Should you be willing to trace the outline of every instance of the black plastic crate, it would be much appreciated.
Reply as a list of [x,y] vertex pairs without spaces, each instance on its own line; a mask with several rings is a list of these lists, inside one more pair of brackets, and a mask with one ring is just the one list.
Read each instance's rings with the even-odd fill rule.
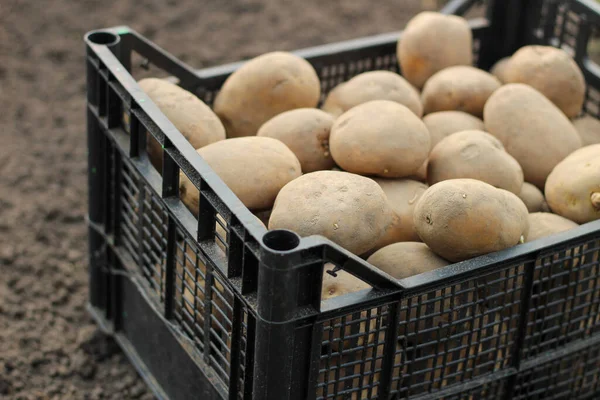
[[[132,58],[141,57],[210,104],[224,81],[241,63],[195,71],[126,26],[86,34],[88,99],[90,299],[89,310],[104,330],[114,336],[159,399],[345,399],[366,398],[389,399],[586,399],[600,396],[600,220],[561,234],[397,281],[323,237],[299,238],[289,231],[265,231],[137,85],[132,76]],[[600,25],[600,7],[592,0],[485,0],[486,17],[471,21],[477,65],[486,69],[524,44],[539,43],[560,46],[572,54],[583,70],[589,87],[584,112],[600,117],[600,68],[587,58],[587,44]],[[398,32],[297,51],[314,65],[321,79],[323,95],[339,83],[370,69],[398,70],[395,53]],[[374,288],[321,302],[322,276],[334,265],[369,283]],[[178,198],[179,172],[185,173],[200,191],[199,218],[195,218]],[[153,168],[145,152],[146,131],[163,146],[162,175]],[[464,14],[480,0],[452,0],[443,12]]]

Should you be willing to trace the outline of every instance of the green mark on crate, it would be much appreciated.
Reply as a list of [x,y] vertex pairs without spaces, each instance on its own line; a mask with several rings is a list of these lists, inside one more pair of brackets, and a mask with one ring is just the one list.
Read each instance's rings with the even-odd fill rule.
[[128,315],[127,312],[123,312],[122,316],[125,318],[127,318]]
[[91,171],[94,175],[96,172],[96,168],[94,167],[92,167]]
[[129,29],[125,27],[117,29],[116,33],[120,35],[121,35],[129,33]]
[[164,145],[161,145],[161,148],[164,149],[165,149]]
[[143,98],[138,99],[138,100],[140,103],[143,102],[147,101]]

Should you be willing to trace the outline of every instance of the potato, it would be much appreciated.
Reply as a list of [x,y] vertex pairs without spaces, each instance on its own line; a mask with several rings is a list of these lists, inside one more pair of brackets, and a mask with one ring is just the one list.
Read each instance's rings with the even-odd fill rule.
[[385,234],[376,245],[373,249],[379,249],[392,243],[408,241],[421,241],[414,227],[413,218],[413,210],[418,200],[428,187],[428,185],[414,180],[406,179],[387,179],[380,178],[374,179],[383,190],[395,215]]
[[[161,111],[183,135],[195,149],[200,148],[212,143],[225,139],[225,129],[216,114],[201,100],[193,94],[174,84],[162,79],[154,78],[144,78],[137,83],[140,87],[157,106]],[[148,133],[146,150],[153,166],[162,174],[162,149],[159,143]]]
[[516,245],[526,239],[528,231],[527,208],[516,195],[503,189],[499,189],[481,181],[470,179],[452,179],[440,182],[428,188],[416,205],[414,212],[414,221],[417,232],[421,238],[436,254],[452,262],[457,262],[481,255],[501,250]]
[[301,236],[320,235],[324,236],[355,254],[361,254],[371,249],[383,235],[392,217],[393,212],[382,189],[371,179],[346,172],[328,171],[318,171],[303,175],[284,186],[277,196],[269,222],[269,229],[288,229],[294,231]]
[[454,133],[466,130],[484,130],[484,122],[480,119],[467,113],[460,111],[442,111],[429,114],[423,117],[423,121],[428,129],[431,139],[432,149],[444,138]]
[[506,78],[505,76],[507,67],[510,60],[510,57],[504,57],[499,60],[494,64],[490,70],[490,73],[496,77],[502,84],[506,83]]
[[342,114],[357,105],[373,100],[388,100],[396,102],[407,107],[417,116],[421,117],[423,113],[423,109],[420,98],[419,92],[404,78],[398,74],[390,71],[382,70],[361,73],[348,81],[340,84],[333,89],[328,95],[322,107],[322,109],[337,118]]
[[583,146],[586,146],[600,143],[600,120],[594,117],[589,115],[584,116],[573,120],[573,124],[579,134],[582,141]]
[[[265,210],[271,208],[280,189],[287,183],[301,175],[301,169],[300,164],[293,152],[280,141],[272,138],[264,137],[244,137],[223,140],[197,150],[204,160],[243,203],[247,207],[252,210]],[[180,196],[187,207],[197,218],[199,197],[198,191],[186,175],[180,172]]]
[[516,194],[520,194],[523,183],[523,171],[517,161],[509,154],[505,150],[501,142],[493,136],[485,132],[476,130],[469,130],[452,134],[441,140],[434,148],[429,156],[427,176],[429,185],[433,185],[438,182],[450,179],[465,178],[477,179],[499,188],[507,190]]
[[530,227],[528,237],[528,242],[564,231],[576,228],[578,224],[568,219],[555,214],[544,212],[536,212],[534,213],[530,213],[528,217]]
[[349,273],[343,270],[337,271],[335,277],[325,271],[331,270],[335,267],[332,263],[327,263],[324,268],[321,299],[325,300],[351,293],[372,288],[369,284],[355,277]]
[[367,261],[396,279],[402,279],[443,267],[450,264],[450,263],[437,255],[425,244],[420,242],[403,242],[401,243],[395,243],[382,248],[369,257]]
[[538,91],[525,84],[507,84],[498,89],[489,99],[484,108],[484,120],[486,131],[494,135],[502,142],[506,149],[519,163],[523,169],[525,181],[529,182],[543,190],[547,176],[557,164],[569,154],[581,146],[581,140],[572,124],[558,108]]
[[383,177],[405,177],[415,173],[424,162],[430,150],[430,138],[426,127],[423,122],[406,107],[398,103],[387,100],[374,100],[359,105],[351,109],[339,117],[335,122],[332,128],[330,138],[330,149],[334,160],[340,167],[349,172],[366,175],[375,175]]
[[329,137],[331,128],[334,122],[334,118],[326,112],[313,108],[302,108],[288,111],[277,115],[263,124],[258,131],[257,136],[270,137],[282,141],[296,156],[300,162],[303,173],[330,169],[335,165],[329,150]]
[[536,186],[531,184],[527,182],[524,182],[520,192],[518,195],[520,199],[524,202],[530,213],[543,212],[548,212],[549,209],[543,194]]
[[495,77],[489,73],[471,66],[454,66],[442,70],[433,75],[426,83],[421,94],[425,114],[442,111],[463,111],[478,117],[482,117],[484,105],[491,94],[501,86],[500,81]]
[[584,147],[574,152],[557,164],[548,177],[545,189],[545,195],[549,206],[553,212],[580,224],[592,221],[600,218],[600,143]]
[[397,45],[397,55],[403,76],[412,84],[420,90],[431,76],[445,68],[457,65],[472,65],[473,61],[472,46],[472,32],[466,19],[452,15],[445,15],[435,12],[421,12],[409,21]]
[[320,97],[320,82],[316,72],[309,62],[298,56],[287,52],[269,52],[254,58],[244,64],[227,78],[214,102],[214,110],[224,124],[228,137],[252,136],[256,134],[261,125],[276,115],[292,109],[316,107]]
[[585,98],[585,80],[583,74],[575,61],[563,50],[551,46],[529,45],[521,48],[512,56],[504,74],[507,83],[521,83],[529,85],[539,91],[551,101],[569,118],[577,116],[580,112]]

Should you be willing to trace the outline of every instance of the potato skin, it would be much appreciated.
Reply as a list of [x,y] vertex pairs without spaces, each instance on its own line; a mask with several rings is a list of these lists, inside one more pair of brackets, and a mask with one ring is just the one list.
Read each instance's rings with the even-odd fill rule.
[[393,179],[376,178],[374,179],[383,190],[395,215],[391,223],[385,233],[373,249],[379,249],[392,243],[410,241],[421,241],[414,227],[413,216],[414,207],[422,195],[428,188],[427,184],[415,180],[405,179]]
[[490,73],[496,77],[502,84],[506,83],[506,78],[505,76],[507,67],[511,57],[504,57],[499,60],[494,64],[490,70]]
[[337,277],[334,277],[325,271],[332,270],[335,266],[332,264],[328,263],[324,265],[323,277],[321,299],[324,300],[363,290],[372,288],[369,284],[355,277],[349,273],[343,270],[336,272]]
[[366,175],[375,175],[383,177],[405,177],[415,173],[426,159],[430,149],[430,138],[426,127],[423,122],[406,107],[400,104],[386,100],[375,100],[356,106],[339,117],[335,122],[332,128],[330,138],[330,149],[334,160],[340,167],[349,172]]
[[552,213],[544,212],[537,212],[533,213],[530,213],[528,217],[530,227],[527,241],[529,242],[564,231],[576,228],[578,224],[568,219]]
[[421,242],[402,242],[391,244],[382,248],[370,256],[367,261],[396,279],[402,279],[446,266],[450,263],[437,255],[425,244]]
[[423,121],[428,129],[431,137],[432,149],[445,137],[457,132],[468,130],[484,130],[484,123],[481,119],[462,111],[442,111],[431,113],[423,117]]
[[530,213],[544,212],[548,212],[550,211],[545,199],[544,194],[534,185],[527,182],[524,182],[520,192],[518,195],[520,199],[524,202]]
[[[206,104],[192,93],[178,86],[163,79],[153,78],[144,78],[137,83],[140,87],[190,143],[196,149],[200,148],[212,143],[225,139],[225,129],[218,117]],[[162,174],[162,149],[159,143],[147,133],[147,152],[151,162],[158,172]]]
[[451,134],[438,143],[431,152],[429,158],[427,175],[429,185],[433,185],[438,182],[449,179],[468,178],[480,180],[498,188],[504,189],[516,194],[520,194],[523,183],[523,171],[517,161],[509,154],[505,150],[501,142],[493,136],[485,132],[476,130],[469,130]]
[[257,136],[270,137],[282,141],[297,157],[304,173],[313,172],[319,170],[325,170],[333,168],[335,164],[329,150],[329,138],[331,128],[334,122],[334,118],[326,112],[312,108],[302,108],[288,111],[277,115],[263,124],[258,131]]
[[582,140],[583,146],[586,146],[600,143],[600,121],[592,116],[587,115],[580,118],[574,119],[572,122]]
[[572,153],[557,165],[550,174],[546,183],[545,192],[547,202],[553,212],[580,224],[600,219],[600,143],[584,147]]
[[392,212],[382,189],[372,179],[345,172],[329,171],[319,171],[303,175],[284,186],[277,196],[269,222],[269,229],[288,229],[294,231],[301,236],[320,235],[324,236],[355,254],[360,255],[371,249],[383,235],[392,217]]
[[506,83],[521,83],[529,85],[539,91],[551,101],[569,118],[575,117],[580,113],[585,97],[585,80],[583,74],[575,61],[564,50],[549,46],[530,45],[523,47],[515,52],[506,68],[505,75]]
[[526,239],[528,231],[527,208],[516,195],[505,190],[496,188],[486,183],[471,179],[453,179],[440,182],[430,187],[423,195],[415,207],[414,214],[415,227],[420,237],[436,254],[452,262],[457,262],[517,245],[522,239]]
[[374,100],[390,100],[406,106],[418,117],[422,117],[423,113],[423,109],[419,93],[407,80],[397,73],[385,70],[377,70],[362,73],[345,82],[338,85],[329,93],[322,107],[322,109],[336,118],[353,107],[366,102]]
[[[280,141],[272,138],[264,137],[243,137],[223,140],[197,150],[204,160],[243,203],[247,207],[252,210],[265,210],[271,208],[280,189],[286,184],[301,175],[301,169],[300,164],[293,152]],[[180,195],[184,203],[196,217],[198,210],[198,191],[185,174],[180,173]]]
[[434,112],[454,110],[459,111],[463,111],[478,117],[482,117],[484,105],[491,94],[501,86],[501,82],[496,77],[485,71],[471,66],[453,66],[440,71],[435,74],[426,82],[421,94],[425,115]]
[[261,125],[271,118],[278,114],[292,109],[316,107],[320,96],[320,84],[319,79],[312,65],[302,58],[287,52],[270,52],[256,57],[244,64],[227,78],[214,102],[214,110],[225,126],[227,137],[251,136],[256,134]]
[[529,182],[543,190],[547,176],[557,164],[569,154],[581,146],[581,140],[572,124],[558,108],[538,91],[525,84],[506,84],[492,94],[484,108],[484,120],[486,131],[494,135],[502,142],[506,149],[519,163],[523,169],[525,181]]
[[452,15],[447,16],[436,12],[421,12],[410,20],[398,42],[397,49],[398,60],[404,77],[417,88],[421,89],[427,80],[437,72],[445,68],[456,65],[472,65],[473,61],[472,46],[472,32],[466,19]]

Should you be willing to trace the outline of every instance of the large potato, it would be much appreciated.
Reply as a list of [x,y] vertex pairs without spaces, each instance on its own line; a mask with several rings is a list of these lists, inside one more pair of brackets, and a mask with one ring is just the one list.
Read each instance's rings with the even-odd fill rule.
[[465,178],[477,179],[488,183],[496,187],[507,190],[516,194],[520,194],[523,183],[523,172],[518,162],[509,154],[505,150],[503,145],[497,138],[485,132],[476,130],[469,130],[452,134],[441,140],[434,148],[429,156],[427,176],[429,185],[433,185],[438,182],[450,179]]
[[408,241],[421,241],[414,227],[413,218],[414,207],[422,195],[428,187],[428,185],[418,181],[407,179],[389,179],[380,178],[374,179],[383,190],[395,215],[385,234],[373,249],[378,249],[393,243]]
[[531,86],[540,92],[549,99],[569,118],[577,116],[580,112],[585,98],[585,80],[583,74],[577,64],[564,50],[549,46],[530,45],[521,48],[512,56],[504,75],[507,83],[523,83]]
[[435,12],[421,12],[410,20],[398,42],[397,49],[398,60],[404,77],[420,90],[431,76],[445,68],[457,65],[472,65],[473,61],[472,46],[472,32],[466,19],[452,15],[445,15]]
[[[193,94],[180,87],[165,80],[156,78],[144,78],[137,83],[140,87],[157,106],[161,111],[183,135],[195,149],[200,148],[212,143],[225,139],[225,129],[216,114],[201,100]],[[147,152],[151,162],[158,171],[162,174],[162,150],[160,144],[147,133]]]
[[330,149],[335,162],[343,169],[350,172],[367,175],[375,175],[383,177],[405,177],[415,173],[426,159],[430,149],[430,138],[426,127],[423,122],[406,107],[398,103],[387,100],[375,100],[356,106],[339,117],[335,122],[332,128],[330,138]]
[[546,183],[545,192],[547,202],[553,212],[580,224],[592,221],[600,218],[600,143],[584,147],[572,153],[557,165],[550,174]]
[[334,122],[334,118],[326,112],[313,108],[303,108],[288,111],[277,115],[262,125],[258,131],[257,136],[264,136],[278,139],[294,152],[300,162],[303,172],[306,173],[321,170],[331,169],[335,164],[329,150],[329,138],[331,128]]
[[300,57],[286,52],[272,52],[258,56],[247,62],[227,78],[214,102],[214,110],[224,124],[228,137],[252,136],[256,134],[261,125],[274,116],[285,111],[298,108],[307,108],[316,107],[320,96],[320,83],[316,71],[307,61]]
[[269,229],[288,229],[294,231],[301,236],[320,235],[324,236],[355,254],[361,254],[371,249],[383,235],[392,218],[392,212],[383,191],[377,183],[371,179],[346,172],[328,171],[317,171],[302,176],[285,185],[279,193],[275,202],[269,222]]
[[423,117],[423,121],[428,129],[431,139],[432,149],[445,137],[457,132],[468,130],[484,130],[484,123],[481,119],[462,111],[441,111],[429,114]]
[[491,94],[501,86],[501,82],[496,77],[485,71],[471,66],[453,66],[440,71],[433,75],[426,83],[421,94],[425,115],[434,112],[455,110],[458,111],[463,111],[478,117],[482,117],[484,105]]
[[549,211],[544,195],[536,186],[531,184],[527,182],[524,182],[520,192],[518,195],[520,199],[524,202],[530,213],[545,212]]
[[443,267],[450,264],[450,263],[437,255],[424,243],[406,241],[408,242],[395,243],[382,248],[370,256],[367,261],[396,279],[402,279]]
[[489,99],[484,108],[484,120],[486,131],[494,135],[502,142],[506,149],[519,163],[523,169],[525,180],[542,189],[548,175],[556,165],[569,154],[581,146],[581,140],[572,124],[556,106],[538,91],[525,84],[507,84],[498,89]]
[[348,81],[340,84],[333,89],[328,95],[322,107],[322,109],[335,117],[339,116],[354,106],[373,100],[387,100],[394,101],[406,106],[417,116],[421,117],[423,113],[423,109],[418,91],[405,79],[396,73],[389,71],[382,70],[361,73]]
[[[272,138],[255,136],[249,137],[228,139],[214,143],[197,150],[204,160],[243,203],[248,208],[254,210],[265,210],[271,207],[280,189],[286,184],[301,175],[301,169],[300,164],[293,152],[280,141]],[[198,207],[199,195],[198,191],[185,174],[180,173],[180,196],[183,202],[194,215],[198,215]]]
[[422,240],[437,254],[450,261],[456,262],[515,246],[527,238],[528,229],[527,208],[515,194],[480,181],[471,179],[453,179],[440,182],[428,188],[415,207],[414,214],[415,227]]
[[490,73],[496,77],[502,84],[506,83],[506,78],[505,76],[508,64],[510,60],[510,57],[504,57],[499,60],[494,64],[490,70]]
[[586,146],[600,143],[600,120],[590,115],[587,115],[580,118],[575,119],[572,121],[574,126],[581,137],[583,146]]
[[544,237],[549,236],[564,231],[576,228],[578,224],[568,219],[555,214],[544,212],[537,212],[533,213],[530,213],[528,217],[530,227],[527,239],[529,242]]

